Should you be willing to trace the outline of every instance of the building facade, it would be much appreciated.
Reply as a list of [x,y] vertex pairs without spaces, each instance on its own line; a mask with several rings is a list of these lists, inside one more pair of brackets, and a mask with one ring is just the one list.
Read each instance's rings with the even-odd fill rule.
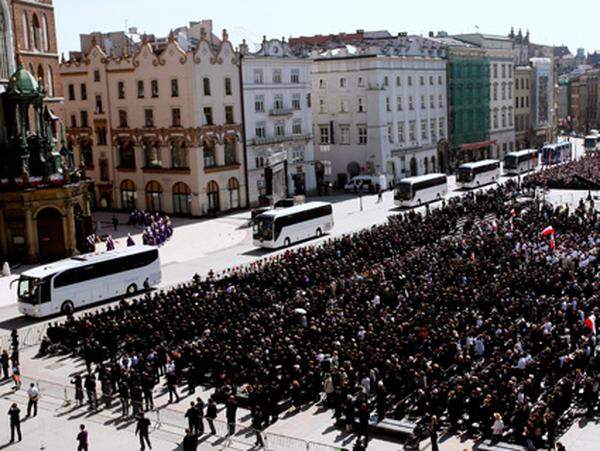
[[554,67],[552,59],[548,58],[536,58],[530,58],[530,64],[533,70],[532,79],[531,106],[532,104],[531,113],[533,133],[531,139],[531,146],[537,148],[542,147],[545,143],[552,142],[554,137],[553,131],[556,120]]
[[350,177],[360,174],[386,174],[390,183],[410,175],[418,175],[437,171],[438,144],[447,139],[447,99],[445,51],[440,45],[416,38],[399,37],[397,42],[385,46],[369,45],[358,50],[354,47],[345,47],[313,54],[314,61],[312,70],[313,116],[317,160],[331,162],[332,176],[341,185]]
[[514,75],[515,87],[514,97],[515,103],[515,136],[517,149],[526,149],[531,147],[531,134],[532,130],[531,113],[531,94],[533,79],[533,69],[529,66],[516,66]]
[[197,216],[240,208],[246,205],[241,119],[241,98],[239,78],[239,58],[224,31],[222,40],[213,35],[210,20],[191,24],[158,43],[145,38],[136,45],[133,55],[122,49],[106,54],[96,42],[86,55],[61,63],[61,71],[66,100],[67,139],[77,159],[83,163],[95,182],[94,191],[97,208],[130,210],[136,208],[182,215]]
[[242,56],[242,76],[244,104],[244,120],[247,149],[248,194],[251,204],[268,204],[288,195],[305,195],[314,191],[317,186],[317,175],[322,182],[323,174],[322,165],[317,164],[314,158],[314,148],[312,136],[312,112],[310,102],[310,91],[311,87],[310,74],[311,60],[301,53],[292,52],[287,42],[275,39],[269,40],[265,38],[256,52],[250,52],[244,41],[240,49]]

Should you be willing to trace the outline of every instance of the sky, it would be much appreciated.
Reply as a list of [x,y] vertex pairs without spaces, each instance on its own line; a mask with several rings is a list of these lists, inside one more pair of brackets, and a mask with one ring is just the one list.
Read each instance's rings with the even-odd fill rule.
[[250,43],[259,43],[264,35],[271,38],[356,31],[356,29],[375,30],[385,29],[393,33],[404,32],[427,35],[429,31],[446,31],[451,34],[475,32],[478,28],[483,33],[507,35],[512,27],[530,30],[532,42],[551,45],[568,45],[573,54],[579,46],[587,51],[600,50],[600,36],[597,32],[600,9],[596,0],[495,0],[416,0],[219,0],[54,0],[59,51],[79,50],[79,33],[117,31],[136,26],[139,31],[166,37],[169,30],[196,20],[212,19],[217,36],[226,27],[235,46],[244,38]]

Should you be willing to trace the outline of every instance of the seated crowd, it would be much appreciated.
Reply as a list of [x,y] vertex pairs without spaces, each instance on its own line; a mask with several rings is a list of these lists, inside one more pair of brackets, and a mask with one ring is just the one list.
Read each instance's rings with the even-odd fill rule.
[[[513,200],[510,185],[450,200],[441,208],[419,214],[412,211],[389,218],[388,223],[260,261],[194,280],[187,284],[92,313],[49,327],[46,346],[59,347],[85,359],[89,372],[95,363],[100,378],[113,391],[125,386],[143,396],[166,374],[167,385],[178,401],[176,384],[186,381],[190,393],[200,383],[214,385],[216,401],[244,389],[251,408],[260,407],[267,421],[276,418],[281,402],[289,399],[296,408],[325,396],[325,405],[334,409],[335,417],[349,426],[362,425],[374,410],[378,419],[411,417],[427,419],[434,415],[448,428],[490,436],[503,423],[505,438],[535,447],[555,440],[561,420],[580,393],[591,412],[597,405],[600,358],[596,352],[595,317],[599,303],[598,257],[600,242],[598,215],[582,206],[573,211]],[[550,224],[557,232],[550,238],[539,233]]]
[[523,183],[523,187],[539,187],[555,189],[598,189],[600,186],[600,153],[593,153],[565,164],[546,167],[540,171],[529,175],[524,178]]

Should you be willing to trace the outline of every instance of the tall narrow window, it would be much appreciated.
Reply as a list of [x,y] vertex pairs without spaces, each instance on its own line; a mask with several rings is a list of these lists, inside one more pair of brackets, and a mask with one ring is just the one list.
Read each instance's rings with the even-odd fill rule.
[[68,97],[70,101],[76,100],[75,99],[75,89],[73,84],[69,84],[68,87]]
[[52,68],[49,65],[47,73],[47,81],[48,93],[50,97],[54,97],[54,80]]
[[138,98],[144,98],[145,94],[144,82],[141,80],[137,82],[137,94]]
[[226,79],[225,77],[225,95],[232,95],[232,87],[231,78],[227,77]]
[[151,94],[152,98],[158,98],[159,96],[159,87],[158,80],[151,80]]
[[44,51],[49,52],[50,50],[50,44],[49,31],[48,22],[46,14],[42,14],[42,26],[44,45],[43,44]]
[[148,108],[144,110],[145,126],[146,127],[154,127],[154,125],[153,110]]
[[174,98],[179,97],[179,90],[178,79],[172,79],[171,82],[171,96]]
[[34,13],[32,17],[32,26],[33,46],[34,50],[42,50],[41,42],[42,40],[42,33],[40,24],[38,16]]
[[206,77],[204,78],[203,79],[203,92],[205,96],[211,96],[210,79]]
[[87,88],[86,84],[81,84],[80,87],[80,92],[81,100],[87,100]]
[[118,83],[117,89],[118,93],[118,98],[121,99],[125,99],[125,86],[124,82],[121,81],[119,82]]
[[30,35],[29,20],[26,12],[24,10],[22,17],[23,36],[24,40],[24,48],[28,50],[29,48],[30,50]]
[[231,106],[227,105],[229,106],[225,106],[225,119],[227,124],[234,124],[235,120],[234,119],[234,113],[233,106]]
[[213,121],[212,108],[210,107],[206,107],[203,109],[205,120],[205,125],[209,126],[212,125],[213,125]]
[[174,108],[171,110],[172,116],[172,127],[181,127],[181,110],[178,108]]
[[101,114],[103,113],[103,109],[102,98],[100,95],[96,95],[95,102],[95,110],[96,114]]
[[128,111],[123,110],[119,110],[118,114],[119,116],[119,127],[122,128],[126,128],[128,127],[127,112]]

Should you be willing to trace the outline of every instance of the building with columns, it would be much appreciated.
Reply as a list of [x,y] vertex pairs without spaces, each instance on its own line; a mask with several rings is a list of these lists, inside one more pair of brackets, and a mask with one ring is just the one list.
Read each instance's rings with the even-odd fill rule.
[[[130,210],[135,208],[166,212],[172,214],[198,216],[241,208],[246,206],[244,160],[241,123],[241,100],[238,56],[224,30],[221,39],[213,34],[211,21],[206,20],[176,29],[166,38],[158,39],[145,37],[134,45],[127,41],[127,49],[111,48],[108,55],[95,39],[86,54],[72,53],[73,59],[61,62],[61,72],[66,100],[67,141],[75,151],[75,159],[82,161],[93,180],[96,208]],[[87,43],[87,36],[83,35],[82,43]]]
[[247,164],[249,197],[252,204],[273,202],[288,195],[305,195],[315,191],[318,177],[322,181],[324,168],[314,160],[314,150],[312,136],[312,112],[310,102],[310,73],[311,61],[305,53],[292,51],[285,40],[272,39],[268,41],[265,36],[257,52],[250,52],[245,41],[241,46],[244,107],[244,118],[248,160]]

